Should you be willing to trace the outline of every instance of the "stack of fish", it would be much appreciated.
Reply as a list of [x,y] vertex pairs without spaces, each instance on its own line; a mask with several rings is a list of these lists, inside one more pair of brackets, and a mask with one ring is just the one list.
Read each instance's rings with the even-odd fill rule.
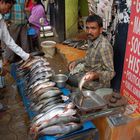
[[26,91],[26,97],[27,95],[31,102],[30,109],[38,114],[33,118],[31,125],[30,132],[33,136],[48,135],[61,136],[69,133],[79,129],[81,128],[80,119],[76,117],[75,118],[76,112],[77,112],[73,103],[71,102],[67,102],[66,104],[62,98],[62,94],[61,90],[57,87],[55,85],[55,81],[54,83],[51,79],[53,75],[53,72],[47,61],[42,57],[34,57],[34,58],[27,62],[22,63],[18,69],[18,71],[28,69],[28,72],[24,75],[25,79]]
[[80,49],[85,50],[87,50],[88,45],[87,44],[87,40],[78,40],[72,39],[68,39],[62,42],[64,43],[62,44],[67,45],[71,47]]

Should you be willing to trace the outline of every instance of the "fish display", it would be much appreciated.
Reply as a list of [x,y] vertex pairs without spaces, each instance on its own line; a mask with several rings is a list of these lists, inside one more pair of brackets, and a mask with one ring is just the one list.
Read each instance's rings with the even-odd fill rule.
[[62,99],[64,98],[61,90],[57,87],[56,88],[56,84],[53,80],[52,82],[53,77],[52,77],[54,73],[49,63],[45,58],[36,56],[35,55],[34,59],[31,59],[28,61],[17,64],[18,68],[17,67],[17,72],[19,76],[18,78],[24,78],[25,82],[25,94],[30,101],[30,110],[32,110],[36,114],[32,120],[31,119],[30,129],[30,133],[33,137],[34,139],[39,136],[46,135],[61,136],[69,133],[79,129],[82,127],[80,121],[80,119],[76,117],[77,110],[75,109],[75,105],[71,102],[66,102]]

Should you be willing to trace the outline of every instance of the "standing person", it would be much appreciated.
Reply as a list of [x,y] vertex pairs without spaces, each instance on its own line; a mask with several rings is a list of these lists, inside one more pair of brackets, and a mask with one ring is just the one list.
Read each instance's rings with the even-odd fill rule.
[[48,22],[45,14],[45,10],[44,6],[41,1],[42,0],[32,0],[33,8],[32,6],[30,17],[29,15],[28,22],[29,20],[30,27],[32,27],[35,31],[36,32],[34,36],[32,36],[32,39],[31,37],[33,43],[33,47],[32,50],[40,50],[39,41],[39,36],[38,38],[40,31],[39,33],[41,26],[42,26],[40,22],[42,18],[43,22],[43,27],[48,25]]
[[[10,35],[5,22],[3,18],[2,19],[2,14],[5,14],[9,12],[12,7],[15,3],[15,0],[0,0],[0,41],[2,41],[6,44],[6,48],[7,47],[10,49],[24,60],[24,61],[29,60],[30,60],[30,54],[25,52],[24,50],[17,45]],[[5,72],[7,72],[3,69],[5,68],[1,69],[0,70],[0,75],[5,75]],[[0,111],[3,111],[4,110],[4,106],[0,103]]]
[[110,87],[110,82],[113,77],[114,77],[114,73],[113,54],[113,49],[111,45],[107,39],[102,35],[103,27],[103,22],[101,18],[97,15],[91,15],[87,18],[86,23],[86,29],[88,40],[88,50],[87,50],[85,58],[75,61],[71,62],[68,67],[70,71],[70,75],[68,83],[73,86],[78,86],[79,83],[81,79],[85,81],[84,88],[90,89],[91,90],[95,90],[99,88],[106,87]]
[[44,5],[42,4],[41,0],[32,0],[33,6],[31,11],[31,15],[30,15],[28,20],[31,26],[36,30],[37,34],[39,34],[40,26],[41,28],[40,20],[41,18],[44,19],[44,26],[47,26],[48,24],[47,18],[46,18]]
[[[16,2],[13,6],[11,10],[10,12],[9,10],[9,19],[7,19],[11,22],[10,23],[8,27],[10,34],[16,43],[20,46],[21,46],[22,49],[27,52],[30,52],[28,36],[27,35],[27,19],[25,11],[25,0],[16,0]],[[15,62],[15,61],[17,57],[9,48],[5,48],[4,59],[5,60],[7,60],[11,62]]]

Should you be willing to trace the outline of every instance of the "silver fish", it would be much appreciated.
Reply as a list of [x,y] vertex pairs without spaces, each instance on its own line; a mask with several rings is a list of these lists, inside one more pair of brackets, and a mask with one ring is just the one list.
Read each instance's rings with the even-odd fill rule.
[[55,125],[47,127],[37,133],[40,135],[52,135],[61,136],[77,130],[81,128],[82,125],[80,124],[75,123],[71,122],[71,123]]
[[82,90],[82,88],[85,82],[86,82],[85,77],[86,76],[83,76],[80,81],[79,84],[79,88],[81,92]]
[[30,67],[35,63],[38,61],[41,61],[39,60],[46,62],[46,60],[41,57],[34,57],[34,58],[24,62],[20,67],[19,69],[29,68]]
[[34,125],[37,125],[46,120],[50,120],[52,118],[56,116],[58,116],[64,112],[64,108],[57,108],[49,112],[46,112],[43,116],[36,120],[36,122],[34,122]]
[[42,66],[49,66],[50,65],[49,62],[47,62],[41,61],[42,62],[38,61],[40,62],[37,62],[32,66],[30,70],[31,72],[35,69]]
[[28,90],[35,88],[34,87],[46,82],[47,82],[51,79],[46,78],[44,79],[38,80],[37,82],[32,85],[29,85]]
[[33,88],[32,92],[33,94],[39,90],[43,88],[50,87],[54,87],[56,83],[54,82],[48,81],[50,82],[46,82],[39,85]]
[[55,96],[57,97],[47,98],[49,99],[44,99],[40,101],[33,106],[33,108],[37,107],[41,105],[45,106],[45,105],[49,104],[49,103],[54,101],[57,100],[57,101],[62,98],[59,96]]
[[36,68],[31,71],[30,70],[30,74],[36,73],[37,71],[44,70],[48,70],[48,71],[52,70],[50,67],[46,66],[42,66],[44,65],[41,66]]
[[45,98],[48,98],[60,95],[62,94],[60,90],[59,89],[57,90],[49,90],[45,92],[38,97],[38,100],[41,100]]
[[35,76],[33,77],[35,78],[30,79],[29,83],[30,85],[35,83],[37,81],[45,78],[49,78],[52,77],[52,73],[41,73]]
[[47,88],[40,89],[40,90],[35,92],[33,96],[36,95],[34,96],[39,96],[46,92],[50,90],[58,90],[58,87],[45,87]]
[[71,122],[73,122],[80,123],[80,119],[76,117],[72,116],[67,117],[63,117],[59,116],[61,117],[55,117],[48,121],[45,121],[38,125],[40,126],[36,127],[36,130],[37,132],[40,131],[45,128],[53,125],[60,124],[65,124]]

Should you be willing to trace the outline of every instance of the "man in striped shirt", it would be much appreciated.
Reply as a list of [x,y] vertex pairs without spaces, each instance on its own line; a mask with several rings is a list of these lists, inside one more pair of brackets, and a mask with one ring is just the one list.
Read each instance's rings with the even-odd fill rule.
[[81,79],[85,81],[84,88],[91,89],[89,90],[94,90],[105,87],[110,87],[110,82],[113,77],[114,77],[115,71],[114,73],[113,54],[113,49],[111,45],[107,39],[102,35],[103,27],[103,23],[101,18],[97,15],[91,15],[87,18],[86,23],[86,30],[88,38],[88,47],[85,58],[72,62],[69,64],[69,68],[70,72],[76,69],[78,65],[82,63],[84,65],[77,73],[70,75],[68,83],[73,86],[78,86],[79,83]]

